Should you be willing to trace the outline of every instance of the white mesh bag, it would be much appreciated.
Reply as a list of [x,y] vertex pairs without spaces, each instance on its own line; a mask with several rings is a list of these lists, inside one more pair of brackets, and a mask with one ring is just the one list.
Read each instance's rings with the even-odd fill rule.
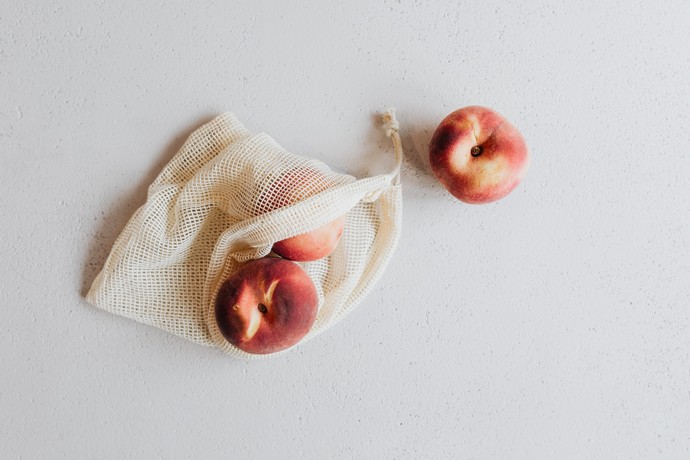
[[[214,311],[215,296],[222,282],[244,262],[269,255],[274,242],[315,229],[345,214],[346,223],[340,242],[332,254],[317,261],[300,263],[314,282],[319,298],[317,319],[303,342],[328,329],[356,307],[382,274],[397,244],[401,226],[402,194],[399,179],[402,151],[397,122],[391,110],[382,116],[387,135],[393,140],[395,163],[391,173],[360,179],[333,171],[324,163],[287,152],[265,133],[252,135],[231,112],[221,115],[195,130],[149,188],[146,203],[135,212],[118,238],[86,297],[88,302],[107,311],[157,327],[200,344],[217,347],[228,354],[246,358],[262,356],[245,353],[227,342],[216,326]],[[300,201],[277,208],[268,205],[280,190],[279,176],[296,171],[309,175],[309,183],[315,193]]]

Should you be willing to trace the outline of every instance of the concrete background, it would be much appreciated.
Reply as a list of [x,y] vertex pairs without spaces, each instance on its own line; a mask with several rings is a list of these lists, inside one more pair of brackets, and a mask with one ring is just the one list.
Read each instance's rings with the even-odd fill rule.
[[[406,1],[294,2],[29,2],[6,0],[0,8],[1,289],[0,298],[0,457],[4,458],[207,458],[536,459],[690,458],[690,5],[687,1],[477,2]],[[396,106],[405,145],[403,237],[388,271],[363,304],[335,328],[279,358],[247,363],[91,307],[82,298],[128,218],[145,200],[146,188],[192,130],[222,111],[233,111],[253,131],[267,131],[286,148],[360,176],[380,171],[390,150],[375,121],[375,112]],[[496,108],[522,130],[534,157],[524,184],[506,199],[487,206],[465,206],[445,192],[426,169],[424,154],[434,127],[449,111],[473,103]]]

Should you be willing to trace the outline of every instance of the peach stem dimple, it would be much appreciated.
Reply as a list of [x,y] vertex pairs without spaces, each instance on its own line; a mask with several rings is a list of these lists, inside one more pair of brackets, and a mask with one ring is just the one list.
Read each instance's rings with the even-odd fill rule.
[[471,153],[472,157],[477,157],[481,155],[482,153],[482,147],[477,145],[475,145],[475,146],[471,148]]

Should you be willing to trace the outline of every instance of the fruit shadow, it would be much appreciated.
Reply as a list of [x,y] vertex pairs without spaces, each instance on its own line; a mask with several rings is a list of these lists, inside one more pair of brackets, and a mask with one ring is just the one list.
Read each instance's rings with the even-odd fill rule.
[[203,115],[172,139],[158,156],[158,161],[150,167],[141,181],[123,196],[116,199],[110,208],[102,211],[102,216],[99,224],[91,235],[91,240],[84,261],[84,270],[82,274],[80,292],[82,297],[86,296],[94,280],[103,267],[117,238],[120,234],[135,211],[146,202],[149,185],[155,180],[167,163],[171,160],[194,130],[213,119],[216,115]]

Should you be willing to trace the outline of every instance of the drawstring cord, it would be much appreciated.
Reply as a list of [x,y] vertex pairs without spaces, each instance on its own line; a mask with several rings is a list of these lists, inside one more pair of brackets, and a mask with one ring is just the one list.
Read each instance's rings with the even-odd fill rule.
[[393,177],[392,183],[397,186],[400,181],[400,172],[403,156],[402,142],[399,133],[399,123],[395,115],[395,108],[390,108],[383,113],[381,117],[386,135],[392,140],[395,152],[395,168],[392,173]]

